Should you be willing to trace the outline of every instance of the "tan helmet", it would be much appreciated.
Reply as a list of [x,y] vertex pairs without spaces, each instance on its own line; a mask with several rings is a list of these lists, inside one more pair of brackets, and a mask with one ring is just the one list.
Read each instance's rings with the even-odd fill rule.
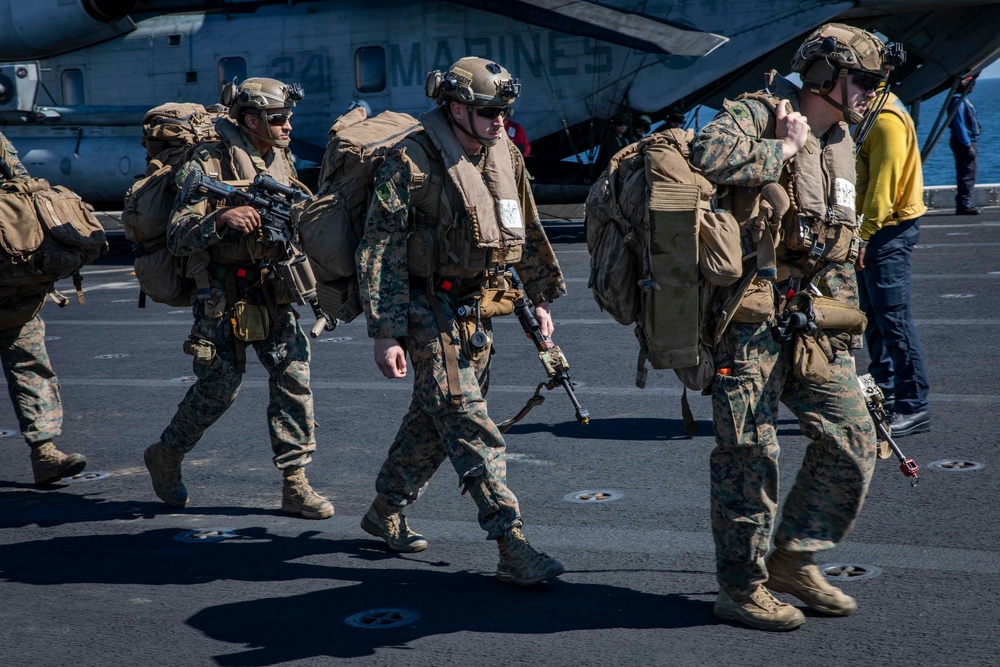
[[246,79],[238,85],[233,82],[223,87],[221,98],[221,102],[229,108],[229,117],[239,120],[241,114],[245,112],[262,112],[268,110],[281,109],[294,107],[296,102],[305,97],[300,84],[286,84],[280,81],[269,78],[254,77]]
[[800,74],[804,86],[821,95],[830,94],[842,72],[853,71],[864,72],[886,78],[891,67],[885,60],[886,49],[884,44],[872,34],[859,28],[837,23],[828,23],[813,31],[804,41],[792,59],[792,70]]
[[439,104],[443,104],[450,99],[473,107],[498,107],[512,105],[520,92],[520,84],[504,67],[490,60],[477,57],[466,57],[457,61],[443,74],[438,70],[429,72],[425,84],[425,93]]
[[862,75],[867,78],[871,90],[885,82],[893,68],[905,62],[906,55],[900,43],[883,44],[875,35],[859,28],[837,23],[830,23],[822,26],[811,33],[800,46],[792,60],[792,70],[800,74],[803,87],[818,95],[841,111],[849,124],[859,124],[864,116],[849,106],[846,84],[841,88],[840,101],[836,101],[830,96],[841,80],[846,81],[848,75],[855,74],[855,82],[860,84]]

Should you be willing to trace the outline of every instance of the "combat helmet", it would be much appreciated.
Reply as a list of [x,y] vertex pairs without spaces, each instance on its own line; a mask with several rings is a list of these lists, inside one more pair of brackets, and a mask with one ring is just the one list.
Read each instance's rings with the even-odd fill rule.
[[220,101],[229,108],[229,116],[234,119],[239,120],[241,113],[257,112],[253,115],[259,115],[268,110],[291,108],[305,96],[300,84],[287,84],[271,78],[253,77],[245,80],[237,85],[235,81],[223,87]]
[[490,60],[477,57],[464,57],[456,62],[443,74],[438,70],[429,72],[425,84],[425,93],[440,105],[448,101],[456,101],[472,107],[504,107],[512,105],[520,93],[520,84],[504,67]]
[[222,104],[228,106],[228,115],[243,127],[243,131],[267,143],[280,148],[287,148],[290,143],[288,139],[276,139],[267,133],[252,132],[243,124],[243,116],[252,115],[268,120],[268,111],[275,112],[291,108],[305,96],[300,84],[287,84],[271,78],[253,77],[245,80],[237,85],[235,81],[224,86],[220,97]]
[[[799,73],[804,87],[820,96],[827,96],[834,90],[839,80],[844,79],[850,74],[867,75],[872,82],[885,81],[892,69],[905,61],[905,53],[899,44],[885,45],[874,35],[862,29],[838,23],[828,23],[814,30],[804,41],[792,59],[792,71]],[[846,106],[846,89],[841,104],[828,100],[843,111],[847,122],[854,124],[861,121],[861,116]]]

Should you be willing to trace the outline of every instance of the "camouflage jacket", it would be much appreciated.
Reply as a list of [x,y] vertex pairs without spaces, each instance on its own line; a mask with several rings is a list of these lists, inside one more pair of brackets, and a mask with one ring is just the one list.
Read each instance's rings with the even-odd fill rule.
[[[409,205],[412,164],[399,149],[393,149],[377,173],[374,184],[376,192],[394,191],[399,200],[383,201],[375,194],[369,208],[363,236],[356,254],[361,297],[367,314],[369,336],[373,338],[406,337],[408,330],[409,294],[408,239],[413,230]],[[518,151],[511,151],[515,164],[515,180],[525,224],[525,242],[520,263],[515,265],[524,283],[527,294],[536,303],[551,301],[566,294],[566,286],[555,254],[541,225],[530,188],[529,176]],[[391,182],[392,187],[380,187]]]
[[30,176],[27,170],[18,158],[18,154],[12,143],[0,132],[0,155],[7,163],[15,179],[24,181],[28,180]]
[[766,131],[759,136],[748,134],[745,128],[751,124],[763,128],[773,124],[773,116],[765,104],[756,100],[747,100],[730,104],[699,132],[691,146],[691,163],[700,170],[707,179],[718,184],[752,187],[759,187],[779,180],[784,166],[782,145],[779,139],[767,137]]
[[[781,141],[774,137],[774,115],[764,103],[755,99],[748,99],[734,103],[726,102],[725,107],[696,137],[691,150],[691,162],[713,183],[748,188],[757,188],[782,179],[785,166]],[[847,265],[842,266],[830,265],[814,280],[823,292],[857,307],[859,305],[857,284],[853,266]],[[810,133],[810,142],[818,143],[817,139]],[[793,107],[797,109],[797,100],[792,99]]]
[[[234,141],[224,141],[197,148],[193,158],[177,169],[175,178],[178,194],[167,230],[167,244],[173,255],[188,256],[204,250],[212,250],[212,258],[232,262],[249,262],[261,256],[262,246],[258,235],[252,234],[243,237],[227,235],[224,229],[221,234],[216,230],[216,215],[219,208],[217,200],[208,199],[192,204],[184,204],[179,197],[181,187],[189,172],[195,170],[207,173],[210,177],[225,181],[250,181],[259,173],[265,171],[278,160],[286,160],[289,174],[294,178],[295,172],[288,149],[274,148],[263,159],[242,132],[238,133],[239,145]],[[206,162],[207,157],[215,158],[221,168],[221,173],[212,173]],[[282,169],[273,174],[277,180],[287,185],[289,180],[279,177]],[[233,159],[229,156],[241,151],[247,159]]]

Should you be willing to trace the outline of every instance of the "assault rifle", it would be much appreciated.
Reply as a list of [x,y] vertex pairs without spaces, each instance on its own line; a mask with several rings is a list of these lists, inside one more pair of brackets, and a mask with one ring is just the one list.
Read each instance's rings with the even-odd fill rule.
[[523,285],[514,267],[509,267],[512,287],[522,292],[522,296],[515,301],[514,311],[525,332],[532,340],[538,351],[539,358],[549,378],[549,382],[543,382],[538,385],[533,396],[516,416],[497,425],[499,430],[504,433],[514,424],[521,420],[534,406],[542,403],[545,398],[539,394],[543,387],[550,391],[557,385],[561,385],[565,390],[576,411],[576,418],[580,424],[588,424],[590,419],[589,413],[580,403],[575,395],[569,373],[569,364],[559,347],[553,343],[549,336],[542,334],[540,325],[534,313],[535,306],[523,289]]
[[337,319],[324,312],[319,302],[315,277],[306,256],[300,247],[298,230],[291,225],[291,205],[309,196],[294,186],[282,185],[269,175],[259,173],[246,191],[212,178],[199,171],[192,171],[186,177],[180,193],[183,202],[191,204],[207,198],[220,199],[233,204],[251,206],[257,210],[262,220],[262,230],[265,244],[270,248],[278,250],[278,257],[261,260],[261,267],[276,270],[291,292],[297,304],[310,306],[317,320],[310,332],[310,337],[317,338],[323,330],[333,331],[338,323]]
[[869,373],[858,377],[867,408],[875,426],[880,440],[886,443],[900,462],[900,469],[903,474],[912,478],[910,486],[915,486],[919,482],[918,473],[919,467],[913,460],[904,455],[891,436],[891,430],[887,424],[887,414],[883,402],[885,396]]

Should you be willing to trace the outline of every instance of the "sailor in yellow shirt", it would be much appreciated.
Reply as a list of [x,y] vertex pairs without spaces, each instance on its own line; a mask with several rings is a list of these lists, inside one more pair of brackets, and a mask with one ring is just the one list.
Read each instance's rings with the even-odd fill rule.
[[919,238],[919,221],[924,212],[922,166],[914,123],[901,102],[893,93],[886,91],[888,98],[859,152],[857,159],[857,209],[862,215],[860,238],[868,245],[862,248],[857,264],[861,308],[869,319],[865,335],[871,360],[868,370],[884,393],[892,410],[891,422],[893,435],[899,437],[930,430],[931,420],[928,405],[928,381],[921,343],[914,323],[910,306],[911,254]]

